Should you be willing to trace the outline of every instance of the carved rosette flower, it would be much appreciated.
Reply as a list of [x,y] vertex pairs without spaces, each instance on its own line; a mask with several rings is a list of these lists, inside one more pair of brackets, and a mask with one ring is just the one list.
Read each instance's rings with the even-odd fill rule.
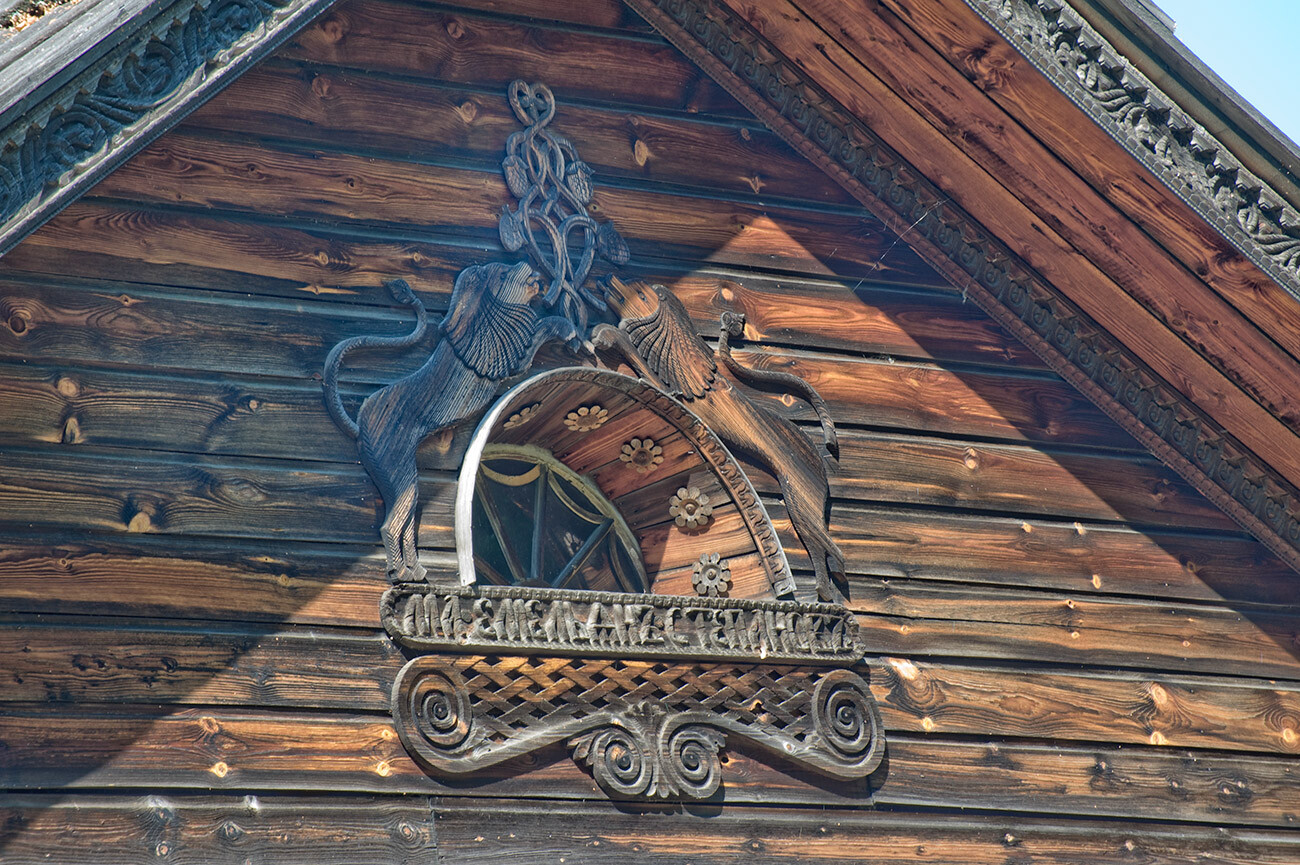
[[622,446],[620,460],[641,474],[647,473],[663,462],[663,448],[648,438],[634,438]]
[[582,406],[568,413],[563,421],[567,428],[576,432],[587,432],[597,429],[603,425],[608,418],[608,410],[597,404]]
[[678,488],[678,492],[669,498],[669,513],[678,527],[689,529],[703,529],[709,524],[713,509],[708,496],[695,487],[686,488]]
[[507,430],[516,428],[536,418],[540,412],[540,403],[534,403],[524,407],[519,411],[511,415],[504,423],[503,428]]
[[721,559],[718,553],[704,554],[693,567],[692,583],[698,594],[702,596],[714,597],[725,596],[731,587],[731,576],[729,568],[729,561]]

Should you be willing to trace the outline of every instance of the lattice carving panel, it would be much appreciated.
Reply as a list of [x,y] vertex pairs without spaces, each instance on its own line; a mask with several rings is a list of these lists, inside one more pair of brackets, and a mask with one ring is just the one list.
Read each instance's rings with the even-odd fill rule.
[[394,711],[404,743],[422,764],[439,775],[465,775],[564,740],[610,796],[708,798],[722,783],[718,753],[731,735],[788,761],[837,779],[862,779],[877,766],[882,756],[879,718],[865,681],[854,671],[809,665],[761,665],[723,662],[435,654],[415,658],[402,670],[394,689]]

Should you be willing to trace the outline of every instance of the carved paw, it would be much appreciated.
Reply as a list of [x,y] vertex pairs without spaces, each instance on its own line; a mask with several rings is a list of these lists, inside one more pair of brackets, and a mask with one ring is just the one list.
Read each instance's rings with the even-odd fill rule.
[[730,311],[726,311],[721,314],[720,325],[721,329],[731,337],[738,337],[742,336],[746,322],[746,317],[744,313],[739,313]]
[[593,330],[591,336],[591,343],[596,350],[608,350],[613,348],[617,344],[619,332],[616,328],[608,324],[603,323],[596,326]]

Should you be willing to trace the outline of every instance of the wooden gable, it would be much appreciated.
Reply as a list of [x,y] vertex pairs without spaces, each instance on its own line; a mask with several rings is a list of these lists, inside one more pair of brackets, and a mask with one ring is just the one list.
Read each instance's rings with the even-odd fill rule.
[[[0,856],[28,862],[60,849],[70,861],[486,861],[511,854],[525,861],[1040,861],[1221,858],[1280,863],[1297,859],[1295,765],[1300,736],[1294,572],[1011,335],[889,227],[783,141],[632,12],[612,1],[559,6],[516,0],[446,5],[346,0],[0,259],[0,595],[7,611],[0,761],[8,834],[0,836]],[[835,786],[730,750],[726,797],[702,806],[632,809],[603,802],[589,776],[553,754],[515,762],[464,785],[431,780],[404,752],[388,713],[389,689],[404,659],[379,628],[378,603],[386,582],[376,530],[380,504],[350,442],[325,414],[318,377],[329,346],[352,334],[406,332],[410,311],[390,306],[382,280],[402,276],[439,312],[461,267],[499,255],[496,216],[509,197],[499,167],[503,139],[517,128],[503,94],[513,78],[547,82],[562,103],[555,121],[597,171],[596,207],[630,242],[633,276],[669,286],[711,340],[723,309],[746,313],[745,363],[798,373],[819,388],[841,430],[841,459],[832,472],[832,533],[845,551],[871,682],[888,734],[888,761],[864,786]],[[453,568],[451,498],[472,424],[424,444],[422,538],[430,569]],[[403,355],[358,355],[344,382],[348,397],[360,397],[418,362],[429,345]],[[746,465],[799,572],[809,564],[783,517],[778,484],[758,466]],[[813,416],[791,398],[766,397],[813,431]]]

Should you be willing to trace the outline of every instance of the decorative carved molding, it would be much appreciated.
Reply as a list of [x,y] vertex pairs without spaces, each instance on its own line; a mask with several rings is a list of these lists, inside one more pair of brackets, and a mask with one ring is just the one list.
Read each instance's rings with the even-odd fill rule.
[[1300,214],[1269,186],[1244,167],[1206,128],[1188,116],[1163,92],[1124,58],[1068,4],[1059,0],[966,0],[967,4],[1088,115],[1155,174],[1169,188],[1292,295],[1300,299]]
[[[717,372],[715,353],[696,333],[693,322],[681,301],[663,286],[627,283],[611,276],[602,286],[610,308],[621,317],[617,327],[598,325],[593,331],[593,343],[602,350],[615,350],[639,375],[681,400],[730,448],[754,458],[777,478],[791,524],[808,553],[814,569],[818,598],[828,601],[842,600],[834,579],[845,580],[844,555],[828,531],[829,486],[823,453],[789,420],[754,401]],[[775,383],[824,407],[824,403],[809,384],[791,375],[757,375],[735,361],[724,338],[722,356],[738,377],[760,386]],[[834,427],[828,415],[822,415],[826,453],[838,452]],[[738,318],[743,328],[743,317],[723,318],[722,331],[724,336]]]
[[1148,448],[1295,569],[1300,570],[1300,511],[1292,487],[1100,327],[906,162],[721,3],[704,0],[624,0],[632,8],[800,152],[837,181],[951,281]]
[[794,602],[544,589],[514,586],[456,586],[410,582],[391,587],[381,599],[381,623],[399,645],[422,651],[463,651],[498,654],[534,654],[725,660],[851,665],[862,657],[855,617],[842,606]]
[[455,511],[455,529],[460,578],[465,585],[474,582],[472,518],[474,483],[480,457],[488,443],[494,427],[502,417],[510,417],[517,404],[528,404],[535,396],[563,382],[584,382],[624,394],[666,421],[691,444],[735,505],[755,545],[775,597],[792,596],[796,588],[784,551],[762,503],[748,478],[714,431],[681,403],[650,383],[608,370],[588,367],[563,367],[543,372],[517,385],[496,403],[483,418],[467,450],[459,478]]
[[[439,339],[422,367],[369,395],[362,404],[355,420],[349,416],[339,395],[338,376],[343,357],[353,349],[381,347],[400,348],[414,345],[423,338],[428,318],[422,302],[402,279],[387,284],[395,300],[416,309],[417,324],[410,334],[400,337],[355,336],[342,340],[332,349],[324,365],[323,381],[325,404],[337,426],[356,440],[360,459],[385,502],[385,517],[381,529],[390,580],[401,581],[424,579],[417,551],[418,493],[417,448],[425,438],[483,410],[495,396],[500,382],[527,370],[540,347],[547,342],[572,340],[576,335],[573,323],[565,317],[542,315],[530,302],[541,292],[540,280],[526,261],[511,266],[497,262],[465,268],[456,278],[448,313],[438,326]],[[583,419],[602,421],[594,411]]]
[[882,760],[881,722],[866,682],[854,671],[836,668],[690,660],[672,662],[613,658],[534,658],[518,656],[433,654],[414,658],[400,672],[393,690],[393,712],[402,741],[418,762],[440,775],[467,775],[560,742],[567,742],[575,760],[591,770],[598,785],[611,797],[710,798],[718,789],[723,771],[717,753],[731,736],[785,762],[844,782],[865,778]]
[[0,134],[0,255],[119,164],[209,97],[331,4],[332,0],[183,0],[160,8],[126,41],[105,54],[61,86],[14,114]]

